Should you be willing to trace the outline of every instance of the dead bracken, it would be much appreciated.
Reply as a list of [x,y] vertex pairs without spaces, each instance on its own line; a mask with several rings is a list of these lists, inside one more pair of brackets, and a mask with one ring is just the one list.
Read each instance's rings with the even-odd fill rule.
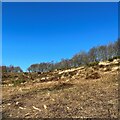
[[3,118],[90,118],[88,117],[97,118],[117,118],[118,112],[118,84],[119,74],[120,66],[119,68],[120,60],[118,59],[110,62],[107,61],[91,67],[84,66],[70,69],[66,70],[62,70],[45,73],[4,73],[2,77],[3,77],[2,85],[3,87],[3,101],[2,108]]

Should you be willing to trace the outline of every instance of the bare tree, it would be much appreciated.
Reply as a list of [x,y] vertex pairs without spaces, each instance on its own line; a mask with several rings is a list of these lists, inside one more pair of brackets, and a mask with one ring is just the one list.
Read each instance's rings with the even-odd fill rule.
[[88,53],[89,59],[88,57],[89,61],[90,62],[96,62],[97,60],[97,49],[98,48],[94,47],[90,49]]

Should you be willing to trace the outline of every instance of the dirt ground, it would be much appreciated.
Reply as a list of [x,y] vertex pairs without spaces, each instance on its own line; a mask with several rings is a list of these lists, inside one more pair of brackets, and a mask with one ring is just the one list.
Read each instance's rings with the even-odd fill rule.
[[[2,92],[2,112],[3,118],[118,118],[118,82],[120,79],[119,75],[119,71],[113,71],[109,70],[104,72],[101,70],[96,69],[97,75],[96,73],[94,74],[98,76],[96,77],[90,77],[88,74],[89,69],[86,70],[84,69],[80,71],[76,70],[68,73],[72,75],[70,76],[65,74],[61,76],[59,73],[51,73],[53,72],[43,74],[35,73],[34,74],[28,73],[17,73],[15,74],[11,73],[3,75]],[[48,75],[55,76],[57,77],[48,78],[48,79],[43,77]],[[12,81],[13,79],[17,81],[21,78],[23,82],[18,82]],[[84,73],[81,72],[85,71]],[[59,75],[59,78],[57,75]],[[92,74],[95,72],[91,73]]]

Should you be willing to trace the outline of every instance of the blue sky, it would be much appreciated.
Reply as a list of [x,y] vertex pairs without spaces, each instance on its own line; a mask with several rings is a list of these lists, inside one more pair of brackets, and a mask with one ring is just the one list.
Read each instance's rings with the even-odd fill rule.
[[30,65],[34,63],[47,62],[54,60],[55,62],[59,61],[63,58],[71,58],[75,54],[83,50],[88,51],[91,47],[108,43],[117,40],[118,34],[118,3],[104,3],[106,2],[100,3],[87,3],[89,2],[84,3],[80,2],[80,3],[41,3],[28,3],[22,2],[24,3],[3,3],[2,18],[2,36],[3,34],[2,43],[2,61],[3,65],[11,65],[20,66],[25,71]]

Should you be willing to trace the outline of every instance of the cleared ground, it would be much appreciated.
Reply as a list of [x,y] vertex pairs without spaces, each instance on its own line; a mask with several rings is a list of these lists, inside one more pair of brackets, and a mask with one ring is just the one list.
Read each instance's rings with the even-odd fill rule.
[[120,79],[118,70],[107,69],[99,67],[80,67],[82,68],[78,68],[71,70],[65,71],[61,71],[45,73],[7,73],[3,75],[2,94],[3,99],[2,108],[3,117],[6,118],[6,117],[11,118],[44,118],[118,118],[118,82]]

